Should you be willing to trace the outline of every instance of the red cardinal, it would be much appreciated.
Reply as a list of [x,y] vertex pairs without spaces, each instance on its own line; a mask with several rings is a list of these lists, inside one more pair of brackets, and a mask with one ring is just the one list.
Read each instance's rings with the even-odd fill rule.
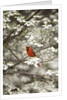
[[[35,57],[36,55],[32,49],[30,48],[32,47],[27,46],[26,49],[27,53],[29,57]],[[37,65],[40,67],[40,66],[39,62]]]

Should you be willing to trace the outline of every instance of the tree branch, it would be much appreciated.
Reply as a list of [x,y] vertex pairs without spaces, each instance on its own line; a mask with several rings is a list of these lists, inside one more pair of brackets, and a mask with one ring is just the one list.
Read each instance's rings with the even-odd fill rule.
[[[21,63],[24,61],[27,61],[25,59],[29,56],[27,56],[21,60],[17,59],[19,61],[13,65],[9,67],[9,69],[12,68]],[[48,59],[44,61],[42,61],[42,63],[45,62],[49,62],[57,58],[57,56],[54,57],[50,59]],[[36,51],[37,52],[41,50],[49,48],[51,46],[47,46],[45,47],[44,47]],[[15,57],[18,58],[14,53],[10,50]]]
[[[4,70],[4,75],[9,74],[11,75],[19,73],[19,74],[24,75],[35,77],[37,77],[46,79],[50,79],[51,77],[51,79],[56,75],[51,74],[53,75],[45,74],[35,74],[27,72],[26,72],[19,70],[18,71],[8,72],[9,71],[5,72]],[[46,76],[47,76],[47,77],[46,78]]]
[[10,40],[11,35],[14,31],[13,29],[10,33],[9,35],[8,33],[8,35],[3,41],[3,43],[7,43],[8,40]]
[[[23,27],[23,30],[20,31],[17,35],[11,36],[12,33],[15,31],[14,30],[3,40],[3,42],[5,44],[5,43],[8,43],[9,41],[17,37],[17,36],[21,35],[23,31],[24,32],[26,30],[27,27],[25,27],[25,26]],[[35,14],[35,15],[40,12],[40,10],[37,10],[32,16],[29,17],[28,19],[25,20],[28,21],[31,20]],[[25,34],[23,35],[23,38],[24,38],[24,36],[27,35]],[[24,25],[24,24],[23,24]]]
[[45,47],[40,48],[34,52],[37,52],[44,49],[50,48],[51,46],[50,45]]
[[27,18],[26,21],[28,21],[34,17],[34,15],[38,14],[40,11],[41,10],[37,10],[35,13]]
[[7,47],[7,48],[12,54],[16,59],[20,61],[20,59],[15,55],[11,49]]
[[57,59],[57,56],[53,57],[52,59],[48,59],[42,62],[49,62],[54,60]]

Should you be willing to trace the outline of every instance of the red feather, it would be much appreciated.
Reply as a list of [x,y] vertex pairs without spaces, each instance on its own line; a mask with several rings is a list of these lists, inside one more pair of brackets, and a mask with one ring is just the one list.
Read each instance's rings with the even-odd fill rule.
[[34,52],[30,47],[26,47],[27,52],[28,56],[33,57],[35,57],[36,56]]
[[[32,48],[28,46],[27,48],[26,46],[26,50],[29,57],[35,57],[36,55],[32,49],[30,49]],[[39,68],[40,66],[39,62],[38,64],[37,64]]]

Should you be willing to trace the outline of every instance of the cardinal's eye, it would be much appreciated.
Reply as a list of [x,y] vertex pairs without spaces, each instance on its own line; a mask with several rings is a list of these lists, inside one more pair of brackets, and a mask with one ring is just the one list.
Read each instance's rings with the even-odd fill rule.
[[30,48],[27,48],[27,52],[29,49]]

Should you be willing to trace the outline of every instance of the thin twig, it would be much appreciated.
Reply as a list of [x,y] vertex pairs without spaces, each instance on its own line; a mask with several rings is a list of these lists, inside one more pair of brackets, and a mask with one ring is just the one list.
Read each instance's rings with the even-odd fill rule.
[[57,56],[53,57],[52,59],[48,59],[42,62],[49,62],[53,60],[57,59]]
[[34,14],[29,17],[27,17],[29,18],[25,20],[28,21],[34,17],[34,15],[38,14],[40,11],[41,10],[37,10]]
[[13,55],[16,59],[20,61],[20,60],[14,53],[11,49],[7,47],[7,48]]
[[[22,31],[23,33],[26,29],[25,25],[23,28],[24,29],[20,31],[19,34],[12,36],[11,35],[14,31],[13,29],[13,32],[12,32],[5,38],[3,42],[4,44],[7,43],[9,43],[7,42],[13,39],[22,34]],[[35,13],[26,20],[27,21],[31,20],[34,16],[35,15],[38,13],[39,13],[40,10],[37,10]],[[23,38],[25,35],[24,33]]]
[[[13,75],[14,74],[18,74],[30,76],[36,77],[45,78],[46,80],[46,74],[36,74],[35,72],[35,74],[27,72],[26,72],[19,70],[18,71],[8,72],[9,71],[6,72],[5,70],[4,75],[7,74]],[[47,74],[47,76],[52,77],[53,75],[52,76]]]
[[37,52],[44,49],[50,48],[52,46],[47,46],[45,47],[39,48],[39,49],[34,52]]

